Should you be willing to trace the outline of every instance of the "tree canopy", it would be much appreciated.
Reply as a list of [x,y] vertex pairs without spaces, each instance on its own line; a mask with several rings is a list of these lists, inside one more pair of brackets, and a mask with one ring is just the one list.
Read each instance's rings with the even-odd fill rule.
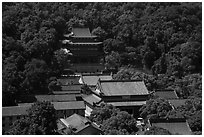
[[[149,82],[148,89],[157,88],[162,86],[171,86],[179,80],[183,81],[184,77],[195,74],[201,75],[202,67],[202,52],[201,48],[202,44],[202,3],[187,3],[183,2],[167,3],[146,3],[128,2],[108,3],[88,2],[73,3],[75,2],[65,3],[58,2],[52,3],[47,3],[43,2],[37,3],[32,2],[30,3],[25,2],[19,3],[9,3],[3,2],[2,7],[2,55],[3,93],[5,98],[9,98],[10,94],[19,93],[23,94],[26,92],[31,93],[47,91],[46,92],[50,91],[44,87],[47,87],[49,77],[60,75],[62,69],[69,66],[67,59],[67,55],[63,53],[61,42],[64,38],[63,34],[69,33],[72,27],[89,27],[93,35],[96,35],[105,42],[101,48],[105,51],[106,68],[116,67],[120,72],[120,67],[131,67],[134,69],[139,69],[145,72],[151,72],[153,76]],[[200,89],[178,89],[180,96],[186,98],[194,93],[199,96]],[[45,68],[46,73],[42,76],[41,68]],[[35,63],[43,65],[38,68]],[[10,103],[4,101],[5,106]],[[31,71],[31,66],[36,69]],[[157,77],[162,74],[162,78]],[[186,91],[191,93],[181,93]],[[40,86],[41,83],[46,85]],[[150,81],[153,80],[154,84]]]
[[166,116],[171,109],[172,111],[172,107],[167,100],[159,98],[155,98],[157,99],[152,99],[148,100],[146,104],[142,106],[143,107],[139,110],[141,111],[140,116],[144,118],[150,118],[148,119],[155,118],[162,118]]
[[151,127],[150,128],[150,129],[146,131],[145,131],[144,135],[173,135],[167,130],[159,127],[153,126]]
[[32,105],[30,109],[27,110],[28,114],[25,118],[22,118],[14,123],[12,127],[6,134],[15,135],[51,135],[55,134],[57,128],[55,112],[54,106],[49,102],[36,102],[36,103]]
[[[64,34],[70,33],[72,27],[86,27],[90,29],[93,35],[99,36],[99,40],[103,41],[103,46],[99,49],[103,49],[106,68],[111,69],[113,68],[118,71],[116,75],[114,75],[114,79],[138,79],[144,81],[149,91],[156,89],[174,89],[180,98],[189,99],[195,103],[189,103],[179,109],[188,120],[193,131],[200,131],[201,113],[200,105],[195,105],[196,100],[200,100],[202,96],[202,2],[196,2],[123,2],[69,2],[65,3],[59,2],[52,3],[40,2],[30,2],[12,3],[2,2],[2,88],[3,106],[7,106],[16,105],[16,100],[18,95],[31,94],[45,94],[50,92],[57,85],[56,81],[49,81],[50,77],[61,75],[63,69],[69,67],[69,49],[63,49],[61,41],[64,40]],[[145,117],[152,114],[158,116],[164,116],[171,111],[168,103],[163,100],[151,100],[142,110],[142,115]],[[111,117],[117,115],[118,111],[108,106],[94,110],[93,115],[97,116],[92,118],[100,124]],[[26,125],[26,119],[19,125]],[[155,104],[162,105],[156,108]]]
[[93,111],[91,112],[90,119],[95,122],[99,125],[101,126],[101,128],[105,135],[128,135],[135,134],[138,130],[136,119],[131,115],[127,112],[123,111],[121,111],[113,106],[111,105],[105,104],[101,104],[101,106],[99,107],[95,107]]
[[108,119],[104,121],[103,122],[102,127],[101,127],[104,132],[104,134],[109,135],[136,135],[134,134],[138,131],[136,119],[131,115],[124,111],[121,111],[116,114],[118,115],[113,116]]

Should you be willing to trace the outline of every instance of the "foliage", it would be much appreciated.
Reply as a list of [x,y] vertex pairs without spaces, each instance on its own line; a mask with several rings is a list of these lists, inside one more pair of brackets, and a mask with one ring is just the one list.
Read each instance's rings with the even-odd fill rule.
[[168,113],[168,112],[172,110],[172,107],[167,100],[159,98],[155,98],[157,99],[151,99],[147,101],[145,105],[143,105],[140,109],[140,116],[144,118],[150,118],[148,119],[155,118],[161,118],[165,117]]
[[95,107],[91,113],[90,118],[93,122],[95,122],[99,125],[101,125],[101,128],[105,135],[126,135],[135,134],[138,130],[137,126],[136,128],[137,123],[135,118],[131,115],[124,111],[120,111],[120,110],[111,105],[105,104],[101,104],[101,106],[99,107]]
[[179,113],[183,115],[187,120],[191,129],[193,130],[191,131],[202,131],[202,103],[201,98],[196,98],[195,97],[188,99],[185,103],[185,105],[179,106],[177,109],[177,113]]
[[150,129],[146,131],[145,131],[144,135],[173,135],[167,130],[159,127],[153,126],[151,127],[150,128]]
[[92,31],[92,34],[98,36],[100,40],[101,41],[105,40],[107,36],[107,33],[104,31],[106,30],[104,30],[100,27],[98,27]]
[[201,98],[197,98],[193,97],[194,98],[190,98],[186,100],[184,105],[179,106],[173,110],[169,111],[166,116],[165,118],[185,118],[187,121],[190,127],[193,132],[198,132],[202,131],[202,103]]
[[57,67],[55,68],[56,72],[58,69],[58,71],[61,72],[65,69],[64,68],[70,67],[68,66],[69,64],[69,57],[73,54],[71,53],[70,52],[70,51],[66,49],[62,49],[62,48],[60,49],[55,51],[54,54],[53,65]]
[[135,134],[138,130],[137,126],[136,128],[137,121],[136,123],[136,119],[134,119],[132,115],[128,114],[128,112],[122,111],[121,111],[116,114],[118,115],[113,116],[108,119],[104,121],[103,120],[102,126],[103,127],[101,127],[104,132],[105,135],[114,135],[112,134],[121,135],[126,135]]
[[[69,33],[71,27],[87,27],[102,40],[104,40],[103,49],[105,53],[106,68],[115,68],[119,70],[114,79],[138,79],[143,80],[150,91],[158,88],[163,89],[170,88],[176,90],[179,98],[202,97],[202,3],[196,2],[173,2],[164,3],[156,2],[141,3],[135,2],[116,2],[101,3],[97,2],[63,3],[59,2],[51,3],[40,2],[40,3],[27,2],[17,3],[8,3],[4,2],[2,5],[2,86],[3,106],[14,105],[17,96],[21,94],[29,93],[48,93],[48,87],[52,91],[52,87],[56,85],[56,82],[49,82],[49,77],[60,75],[63,68],[69,66],[68,57],[64,52],[60,43],[64,38],[63,34]],[[200,105],[196,105],[194,98],[191,102],[178,109],[188,118],[192,117],[194,122],[190,125],[193,130],[200,130],[201,127],[195,128],[200,122]],[[109,119],[112,114],[112,109],[105,108]],[[96,118],[100,123],[107,118],[106,116],[101,116]],[[154,110],[161,115],[165,115],[169,111],[162,112]],[[114,131],[115,134],[119,131]]]
[[120,69],[116,75],[114,75],[114,79],[123,80],[133,79],[142,80],[145,82],[145,86],[146,85],[148,90],[151,91],[155,89],[174,89],[179,97],[182,98],[187,98],[191,96],[199,97],[199,98],[203,95],[201,94],[202,88],[201,89],[202,81],[201,79],[202,77],[200,73],[197,73],[186,75],[180,78],[178,78],[174,76],[162,74],[157,75],[157,76],[150,74],[149,74],[143,70],[132,67],[122,67],[124,68],[120,68]]
[[106,56],[105,61],[106,59],[106,64],[107,68],[116,68],[117,69],[120,65],[120,57],[118,53],[116,52],[112,52],[110,55]]
[[92,92],[92,90],[86,85],[88,84],[84,84],[84,86],[83,84],[81,88],[82,94],[90,95]]
[[190,74],[185,76],[181,79],[179,79],[175,80],[175,84],[171,86],[176,90],[176,91],[179,96],[183,98],[188,98],[189,96],[200,97],[198,98],[202,97],[202,78],[201,74]]
[[55,134],[55,130],[57,129],[56,119],[57,121],[55,114],[55,110],[53,106],[50,102],[36,102],[36,103],[32,105],[30,109],[28,110],[28,114],[26,117],[16,121],[13,126],[6,134],[17,135],[50,135]]
[[54,91],[60,91],[61,89],[60,83],[57,81],[56,77],[51,77],[50,79],[50,83],[48,85],[49,92],[52,93]]
[[25,78],[22,84],[24,90],[30,93],[35,92],[41,92],[42,94],[42,89],[46,94],[47,90],[47,82],[49,71],[49,69],[45,61],[36,59],[32,59],[32,61],[25,64],[25,68],[24,72]]
[[11,135],[28,135],[29,133],[30,132],[31,132],[29,128],[30,127],[30,123],[29,118],[25,117],[27,118],[22,118],[19,120],[15,121],[12,127],[9,131],[6,132],[6,134]]
[[[34,90],[44,91],[47,85],[43,85],[36,89],[37,83],[48,84],[48,77],[60,75],[61,71],[64,67],[67,57],[62,53],[60,41],[64,39],[63,34],[69,33],[71,27],[89,27],[93,34],[98,36],[104,41],[103,48],[105,55],[106,63],[107,67],[117,67],[129,65],[135,69],[141,69],[151,71],[154,76],[147,76],[148,89],[172,87],[176,87],[180,97],[185,98],[189,96],[201,96],[201,89],[185,88],[185,84],[180,88],[175,83],[179,80],[183,81],[183,77],[193,74],[197,74],[201,75],[202,69],[202,30],[202,3],[176,3],[154,3],[120,2],[114,3],[110,2],[106,3],[91,2],[87,3],[62,3],[58,2],[52,3],[31,3],[24,2],[20,3],[2,3],[2,71],[4,84],[3,91],[4,96],[10,95],[14,91],[19,94],[23,94],[26,92],[35,92]],[[49,71],[44,78],[33,78],[35,73],[28,69],[35,59],[37,60],[44,61],[49,69]],[[158,74],[163,74],[165,79],[161,78],[157,79]],[[28,80],[30,75],[33,80]]]
[[113,78],[117,80],[140,80],[144,81],[146,86],[149,91],[153,91],[151,90],[159,88],[158,87],[156,81],[156,77],[152,75],[147,73],[143,70],[134,68],[130,67],[132,68],[128,68],[124,67],[125,68],[121,68],[119,72],[118,70],[118,73],[116,75],[115,74]]
[[188,122],[190,127],[192,131],[202,131],[202,111],[200,110],[196,112],[189,118]]
[[119,111],[119,109],[116,109],[114,106],[106,104],[101,104],[101,106],[99,107],[95,107],[93,111],[91,112],[90,119],[95,122],[99,125],[103,123],[103,121],[108,119],[113,116],[117,115],[117,114]]

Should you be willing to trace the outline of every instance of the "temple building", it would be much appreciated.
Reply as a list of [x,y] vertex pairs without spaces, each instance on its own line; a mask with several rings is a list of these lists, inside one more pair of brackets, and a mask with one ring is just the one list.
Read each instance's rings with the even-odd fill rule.
[[178,97],[176,93],[177,92],[171,89],[158,89],[153,92],[153,96],[156,97],[163,98],[168,100],[169,99],[178,99]]
[[90,32],[89,28],[73,28],[71,33],[69,34],[64,35],[66,38],[67,39],[63,41],[63,47],[69,49],[72,54],[70,61],[71,59],[71,65],[70,69],[74,71],[76,73],[91,73],[100,72],[105,69],[104,68],[103,61],[104,63],[104,54],[102,48],[102,46],[103,42],[98,41],[97,36],[92,35]]
[[139,117],[139,110],[146,102],[149,98],[149,93],[143,81],[133,80],[101,80],[99,79],[96,86],[96,90],[90,95],[83,98],[85,102],[86,107],[85,114],[87,116],[89,116],[91,112],[94,108],[96,106],[100,106],[100,103],[105,103],[110,104],[118,108],[123,111],[127,111],[129,114],[133,114],[134,117]]
[[83,116],[76,114],[74,114],[69,117],[65,119],[62,118],[57,121],[58,130],[59,134],[66,135],[72,133],[74,135],[100,135],[102,132],[100,128],[94,123],[89,120],[88,118],[82,117]]
[[175,135],[192,135],[192,132],[190,128],[188,123],[185,118],[173,118],[165,119],[159,118],[161,119],[151,119],[149,120],[150,126],[153,126],[163,128],[167,130],[171,133]]
[[112,75],[104,74],[82,74],[80,80],[79,78],[79,83],[82,84],[86,84],[91,90],[95,90],[97,83],[99,79],[102,80],[112,80],[112,78],[113,80]]

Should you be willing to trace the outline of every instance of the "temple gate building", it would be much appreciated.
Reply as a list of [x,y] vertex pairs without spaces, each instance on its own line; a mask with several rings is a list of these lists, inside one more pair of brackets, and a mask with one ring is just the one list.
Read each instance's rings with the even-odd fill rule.
[[63,47],[69,49],[72,54],[71,61],[71,65],[70,69],[74,71],[76,73],[89,73],[102,72],[100,71],[104,70],[104,54],[102,48],[103,42],[98,41],[97,36],[92,35],[90,32],[89,28],[73,28],[71,33],[69,34],[64,35],[66,38],[67,39],[63,41]]
[[92,94],[83,98],[85,102],[86,107],[85,116],[89,116],[91,112],[94,108],[94,106],[100,106],[100,103],[105,103],[110,104],[118,108],[123,111],[127,111],[129,114],[133,114],[134,117],[139,117],[139,109],[144,105],[149,98],[149,93],[143,81],[135,80],[101,80],[99,79],[96,86],[96,90],[94,90]]

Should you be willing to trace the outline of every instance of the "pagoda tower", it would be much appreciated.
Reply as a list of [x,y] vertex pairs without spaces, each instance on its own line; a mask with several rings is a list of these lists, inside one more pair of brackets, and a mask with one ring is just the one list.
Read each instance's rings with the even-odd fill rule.
[[102,49],[103,43],[103,42],[98,41],[98,37],[91,34],[89,28],[72,28],[72,32],[69,34],[64,35],[66,39],[66,40],[63,41],[63,47],[69,49],[72,54],[71,60],[70,61],[71,65],[70,69],[76,73],[98,73],[103,71],[105,67],[104,66],[103,61],[104,63],[104,54]]

